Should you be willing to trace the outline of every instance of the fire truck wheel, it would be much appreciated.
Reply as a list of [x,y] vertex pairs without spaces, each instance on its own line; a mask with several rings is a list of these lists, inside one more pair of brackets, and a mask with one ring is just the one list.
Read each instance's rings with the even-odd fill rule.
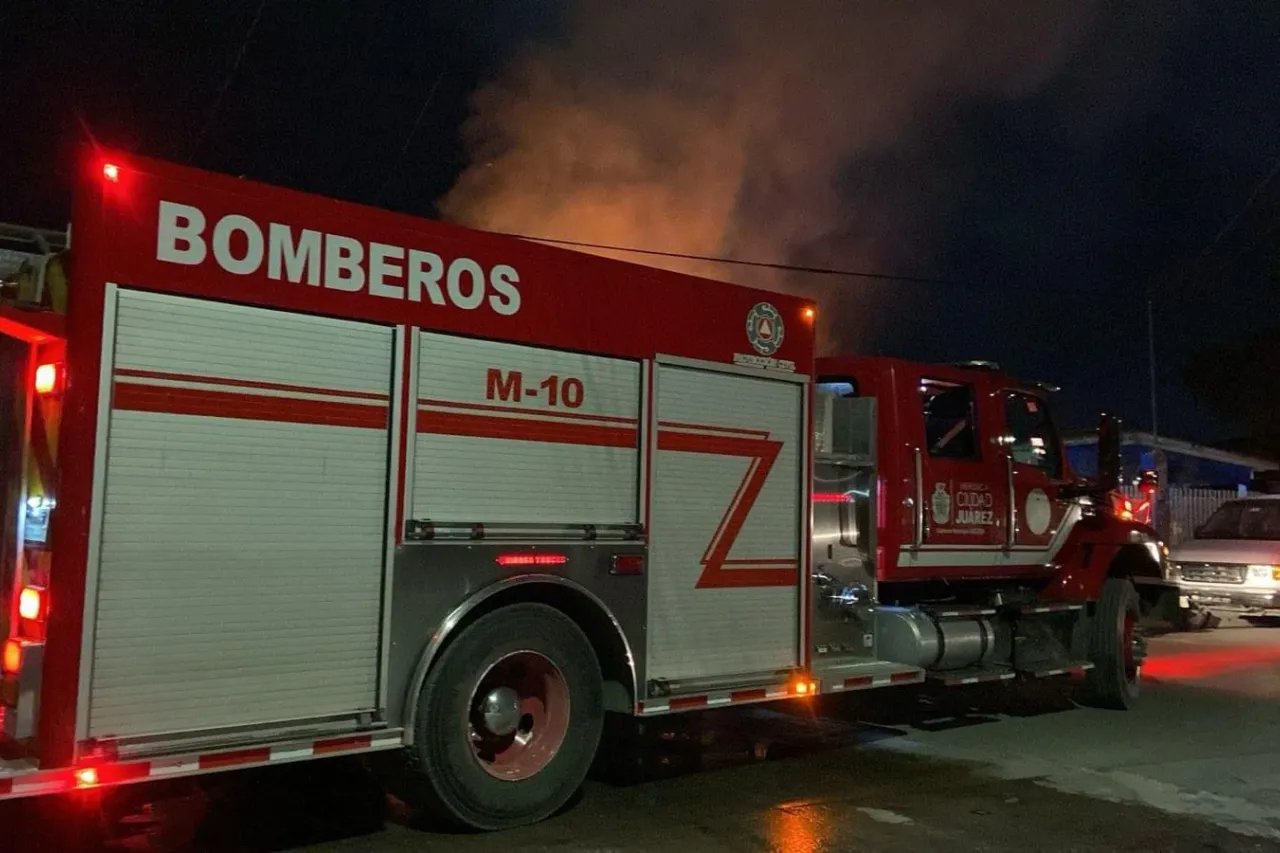
[[1090,628],[1090,659],[1095,664],[1089,675],[1088,683],[1091,705],[1119,710],[1128,710],[1138,699],[1140,670],[1145,654],[1145,642],[1137,633],[1140,605],[1140,598],[1132,582],[1125,578],[1111,578],[1106,581],[1094,610]]
[[498,830],[536,822],[559,811],[579,789],[593,761],[600,740],[604,717],[601,667],[587,637],[571,619],[549,606],[529,603],[505,607],[479,618],[450,643],[429,673],[421,692],[411,762],[419,781],[413,804],[445,822],[479,830]]

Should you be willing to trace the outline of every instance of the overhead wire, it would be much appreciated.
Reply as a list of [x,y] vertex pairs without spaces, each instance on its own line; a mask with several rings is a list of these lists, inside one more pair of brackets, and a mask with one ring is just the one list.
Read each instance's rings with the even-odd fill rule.
[[488,231],[495,235],[563,246],[676,259],[816,275],[959,287],[977,287],[978,283],[919,276],[912,276],[842,268],[801,265],[741,258],[651,249],[508,232]]
[[241,65],[253,36],[261,19],[268,0],[260,0],[252,21],[242,40],[235,59],[207,113],[186,160],[187,164],[191,163],[199,151],[225,96]]

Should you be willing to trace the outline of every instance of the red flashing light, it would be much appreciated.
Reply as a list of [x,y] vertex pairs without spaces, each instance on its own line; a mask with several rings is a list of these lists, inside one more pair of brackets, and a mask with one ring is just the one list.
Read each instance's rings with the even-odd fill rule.
[[0,655],[0,667],[5,675],[17,675],[22,671],[23,655],[23,648],[21,642],[16,639],[9,639],[4,644],[3,651]]
[[22,589],[19,598],[19,614],[22,619],[32,621],[42,620],[45,615],[45,602],[44,593],[41,588],[28,586]]
[[632,576],[642,575],[644,571],[644,556],[640,554],[619,554],[612,558],[611,574],[615,575]]
[[514,553],[498,555],[497,564],[503,567],[557,566],[566,564],[568,560],[567,556],[562,554],[538,553]]
[[119,181],[120,175],[120,167],[113,163],[107,163],[103,165],[102,172],[104,178],[109,181],[114,183]]
[[81,787],[91,787],[99,784],[99,774],[95,768],[90,767],[80,769],[75,772],[75,776],[76,784]]
[[46,363],[38,366],[35,372],[34,386],[36,393],[43,395],[52,393],[57,390],[59,386],[60,372],[59,365],[55,363]]
[[812,497],[813,503],[848,503],[851,499],[849,495],[845,493],[814,493]]
[[804,319],[809,322],[814,321],[816,317],[816,309],[812,306],[806,306],[803,310],[802,314]]

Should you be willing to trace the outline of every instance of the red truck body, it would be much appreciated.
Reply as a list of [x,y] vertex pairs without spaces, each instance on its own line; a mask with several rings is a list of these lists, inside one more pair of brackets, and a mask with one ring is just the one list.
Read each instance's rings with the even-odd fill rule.
[[889,686],[1022,679],[1089,670],[1102,701],[1125,708],[1136,693],[1138,588],[1162,589],[1163,553],[1150,530],[1116,517],[1100,488],[1072,480],[1040,391],[988,369],[855,357],[814,360],[813,303],[353,205],[114,152],[88,151],[76,189],[68,290],[0,290],[0,353],[6,366],[0,424],[9,453],[0,460],[4,596],[2,799],[367,752],[405,801],[464,826],[492,830],[542,819],[567,803],[594,757],[606,710],[637,717]]

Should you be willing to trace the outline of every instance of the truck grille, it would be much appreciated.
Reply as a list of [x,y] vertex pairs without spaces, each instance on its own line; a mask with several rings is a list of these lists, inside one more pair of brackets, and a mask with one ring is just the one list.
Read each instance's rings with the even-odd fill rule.
[[1247,573],[1247,566],[1243,565],[1208,563],[1182,563],[1180,567],[1180,573],[1182,578],[1188,581],[1210,583],[1239,584],[1244,583]]

